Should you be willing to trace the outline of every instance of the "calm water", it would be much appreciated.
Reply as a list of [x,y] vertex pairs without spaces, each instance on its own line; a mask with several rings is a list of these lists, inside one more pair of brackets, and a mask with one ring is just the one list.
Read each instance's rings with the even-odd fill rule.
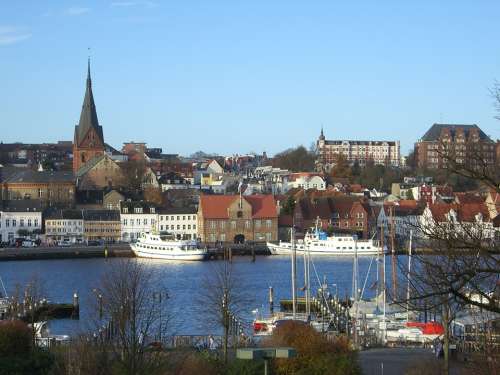
[[[73,334],[87,327],[86,322],[89,316],[89,311],[95,300],[92,289],[98,286],[103,275],[116,262],[123,261],[119,259],[71,259],[69,260],[52,260],[0,262],[0,273],[8,293],[14,292],[16,284],[25,285],[36,276],[42,283],[47,298],[54,302],[71,302],[73,293],[78,292],[80,299],[80,321],[62,320],[52,322],[50,327],[53,334]],[[203,262],[170,263],[162,261],[139,259],[155,276],[162,285],[167,288],[170,296],[169,312],[173,315],[174,321],[173,327],[176,334],[205,334],[210,333],[204,322],[204,315],[195,304],[198,294],[203,293],[204,281],[209,273],[213,272],[216,261]],[[268,288],[273,285],[276,305],[281,298],[291,298],[291,284],[290,277],[291,271],[290,258],[285,256],[258,257],[254,264],[249,257],[237,257],[233,259],[234,271],[240,283],[248,293],[251,301],[247,307],[248,314],[245,318],[252,319],[251,311],[258,308],[268,312]],[[311,279],[313,292],[319,287],[314,267],[320,280],[325,277],[332,293],[336,293],[332,284],[336,284],[340,296],[350,295],[352,282],[352,258],[330,258],[321,257],[312,259],[315,267],[311,266]],[[367,275],[371,257],[359,257],[360,285],[361,289]],[[365,297],[374,295],[374,291],[368,288],[376,281],[376,260],[373,261],[366,285]],[[303,262],[298,256],[298,287],[303,286]],[[386,257],[386,275],[390,276],[390,257]]]

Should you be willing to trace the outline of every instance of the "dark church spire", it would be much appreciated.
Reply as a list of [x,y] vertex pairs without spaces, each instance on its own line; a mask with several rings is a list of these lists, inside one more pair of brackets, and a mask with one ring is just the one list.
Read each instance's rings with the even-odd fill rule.
[[88,62],[88,66],[86,86],[86,90],[79,122],[76,133],[76,138],[75,140],[77,144],[81,144],[91,129],[94,129],[99,141],[104,144],[102,128],[99,124],[97,115],[96,108],[93,96],[92,87],[90,67],[90,56]]

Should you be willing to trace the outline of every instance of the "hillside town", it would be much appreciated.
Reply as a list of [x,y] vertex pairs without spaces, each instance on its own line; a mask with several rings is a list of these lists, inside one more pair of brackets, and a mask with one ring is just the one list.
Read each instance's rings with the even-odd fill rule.
[[298,238],[317,224],[328,233],[351,233],[367,240],[383,227],[399,241],[407,240],[409,225],[460,221],[482,226],[486,239],[500,241],[500,195],[480,183],[474,184],[446,173],[447,161],[441,152],[443,143],[453,150],[454,162],[471,164],[475,168],[480,161],[487,167],[500,168],[500,140],[491,139],[477,124],[429,124],[409,155],[402,155],[399,140],[361,140],[327,139],[327,135],[335,133],[335,125],[320,129],[318,139],[304,139],[304,144],[315,141],[315,149],[307,150],[303,147],[291,148],[272,157],[265,154],[210,155],[196,151],[188,156],[164,153],[163,149],[135,141],[128,141],[116,148],[105,142],[105,129],[100,125],[94,100],[89,59],[83,103],[78,124],[73,128],[68,126],[68,137],[74,132],[73,140],[50,144],[0,143],[0,242],[2,246],[61,246],[124,243],[134,242],[142,232],[169,232],[179,239],[196,239],[207,244],[230,244],[263,243],[289,239],[291,226],[295,226]]

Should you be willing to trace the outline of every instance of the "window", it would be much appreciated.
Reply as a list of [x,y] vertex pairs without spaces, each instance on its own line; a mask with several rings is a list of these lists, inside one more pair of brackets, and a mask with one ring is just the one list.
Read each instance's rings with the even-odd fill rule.
[[24,219],[20,219],[20,227],[24,227]]
[[255,226],[256,228],[260,228],[261,226],[261,221],[260,220],[256,220],[255,222]]
[[126,226],[128,225],[128,220],[127,219],[123,219],[123,225]]
[[30,219],[28,219],[28,227],[31,227],[32,225],[32,220]]
[[225,221],[221,221],[220,224],[221,229],[224,230],[225,228]]
[[216,227],[216,221],[210,221],[210,227],[211,229],[215,229]]
[[146,218],[144,219],[143,220],[143,224],[146,225],[147,225],[148,221],[148,219]]
[[10,219],[6,219],[5,225],[7,226],[5,227],[9,227],[10,225]]
[[266,239],[267,241],[271,241],[272,239],[272,233],[268,232],[266,234]]
[[237,211],[237,218],[243,218],[243,211]]
[[151,207],[150,209],[150,213],[155,213],[155,207]]
[[12,219],[12,226],[14,227],[18,226],[17,225],[16,219]]
[[193,225],[193,230],[196,230],[196,225]]
[[267,228],[271,228],[272,226],[272,220],[269,220],[269,218],[266,222]]
[[123,207],[123,213],[127,214],[128,212],[128,207]]
[[236,229],[236,221],[232,220],[234,221],[231,221],[231,227],[232,229]]
[[220,241],[224,242],[226,241],[226,237],[225,233],[221,233],[223,234],[220,234]]
[[186,216],[184,216],[183,215],[182,220],[186,220]]
[[134,210],[134,212],[138,214],[143,213],[143,211],[142,207],[135,207]]

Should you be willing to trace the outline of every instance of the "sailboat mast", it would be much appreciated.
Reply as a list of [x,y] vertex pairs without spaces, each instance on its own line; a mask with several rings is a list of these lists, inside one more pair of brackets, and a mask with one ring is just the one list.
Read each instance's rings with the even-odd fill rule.
[[292,303],[293,319],[296,319],[296,256],[295,235],[295,229],[294,225],[292,225],[291,232],[292,260],[292,281],[291,279],[292,285]]
[[413,231],[411,229],[410,231],[409,245],[408,254],[408,260],[407,281],[407,304],[406,308],[407,312],[407,323],[409,320],[409,308],[410,292],[410,288],[411,268],[412,248],[412,235]]

